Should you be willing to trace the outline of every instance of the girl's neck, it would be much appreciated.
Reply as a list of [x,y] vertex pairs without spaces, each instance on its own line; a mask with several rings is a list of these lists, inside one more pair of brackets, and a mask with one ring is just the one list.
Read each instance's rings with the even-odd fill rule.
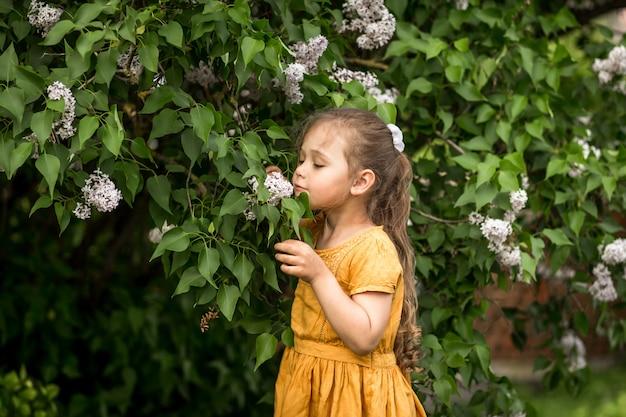
[[316,246],[317,249],[327,249],[335,247],[347,241],[375,225],[365,212],[358,213],[345,211],[341,213],[327,213],[325,217],[325,224],[321,234],[318,238]]

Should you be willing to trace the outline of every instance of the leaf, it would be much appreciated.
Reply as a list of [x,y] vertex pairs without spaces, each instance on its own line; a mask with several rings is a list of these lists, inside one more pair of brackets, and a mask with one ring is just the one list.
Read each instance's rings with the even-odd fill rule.
[[268,333],[264,333],[256,337],[256,362],[254,370],[256,371],[261,364],[272,358],[275,352],[278,341],[274,335]]
[[271,331],[272,327],[272,320],[263,317],[259,317],[251,315],[246,315],[241,319],[237,322],[237,326],[244,328],[245,331],[250,334],[258,334],[265,333]]
[[58,179],[60,167],[60,163],[59,159],[55,156],[50,154],[43,154],[36,160],[35,165],[37,169],[43,176],[47,183],[49,188],[50,196],[53,197],[53,193],[57,179]]
[[185,293],[189,292],[191,286],[198,287],[203,287],[206,283],[206,281],[195,266],[191,266],[184,271],[181,277],[173,294],[172,293],[172,297]]
[[174,21],[170,21],[165,25],[161,26],[158,31],[159,35],[163,36],[166,40],[170,44],[179,48],[183,49],[183,31],[182,27],[179,22]]
[[46,194],[44,194],[39,197],[33,205],[29,213],[29,217],[31,217],[38,209],[43,208],[47,208],[51,206],[53,202],[51,198]]
[[30,124],[31,129],[35,134],[40,143],[48,139],[51,135],[54,118],[53,112],[49,109],[45,109],[41,111],[34,113],[31,119]]
[[198,256],[198,268],[201,274],[207,282],[217,289],[217,286],[213,278],[214,274],[218,269],[220,265],[220,259],[218,250],[214,248],[203,246]]
[[215,122],[214,112],[207,107],[203,106],[194,106],[190,111],[190,117],[193,124],[193,131],[204,143],[208,143],[209,134],[211,133],[211,130]]
[[475,200],[476,206],[476,210],[478,210],[487,204],[493,201],[496,196],[498,192],[497,188],[493,184],[489,183],[485,183],[476,189]]
[[231,189],[227,194],[224,200],[220,209],[220,216],[228,214],[238,215],[242,213],[247,208],[248,203],[242,192],[237,189]]
[[166,177],[162,175],[157,176],[149,177],[147,181],[147,187],[148,191],[151,196],[159,206],[172,215],[169,204],[171,193],[171,185]]
[[433,384],[433,388],[436,395],[439,400],[445,404],[449,406],[450,402],[450,398],[452,393],[452,387],[450,383],[447,379],[443,378],[444,379],[436,379]]
[[178,227],[176,227],[166,232],[157,246],[150,259],[151,261],[160,256],[167,250],[174,252],[183,252],[189,247],[190,243],[189,234]]
[[453,86],[454,91],[466,100],[471,102],[476,101],[482,101],[487,100],[480,92],[477,86],[468,82],[464,82],[464,83]]
[[22,166],[27,159],[31,156],[34,143],[32,142],[22,142],[11,152],[9,169],[8,176],[9,180],[14,175],[18,168]]
[[141,62],[146,69],[154,73],[158,73],[158,66],[159,50],[156,45],[150,44],[141,44],[138,49],[138,54]]
[[3,52],[0,56],[0,81],[13,81],[15,78],[16,72],[15,74],[16,69],[19,65],[18,59],[13,43],[10,43]]
[[217,302],[219,307],[225,318],[231,322],[240,294],[239,288],[235,285],[222,284],[218,291],[217,298]]
[[175,110],[167,108],[163,108],[161,112],[154,117],[149,138],[152,139],[159,138],[171,134],[177,133],[183,130],[185,126],[183,122],[180,118],[179,113]]
[[24,92],[21,88],[13,87],[9,87],[0,92],[0,107],[2,107],[9,111],[14,117],[17,124],[21,124],[25,108],[25,99]]
[[540,232],[547,237],[553,244],[560,246],[568,245],[572,245],[572,243],[562,229],[550,229],[546,228]]
[[57,44],[71,31],[76,27],[72,21],[68,20],[60,20],[49,31],[44,39],[40,44],[46,46],[52,46]]
[[405,94],[405,97],[409,97],[412,93],[416,91],[422,94],[429,94],[432,90],[432,83],[423,77],[419,77],[411,81],[407,87]]
[[78,132],[79,142],[81,149],[86,141],[90,139],[99,127],[99,119],[94,116],[85,116],[81,118],[78,127]]
[[265,43],[261,40],[259,40],[245,36],[241,42],[241,52],[244,62],[244,66],[247,66],[253,59],[255,54],[262,51],[265,47]]
[[243,253],[238,253],[235,257],[231,271],[238,281],[242,293],[248,284],[251,278],[254,266]]
[[559,159],[551,159],[548,163],[546,170],[546,175],[545,180],[555,175],[559,175],[564,174],[570,171],[570,167],[569,162]]
[[603,188],[606,194],[609,201],[610,201],[614,191],[615,191],[617,185],[617,181],[616,177],[612,176],[602,176],[602,182]]
[[266,253],[262,253],[257,256],[257,262],[262,266],[264,270],[264,274],[263,276],[264,282],[278,292],[282,292],[280,288],[277,280],[276,265],[275,261]]

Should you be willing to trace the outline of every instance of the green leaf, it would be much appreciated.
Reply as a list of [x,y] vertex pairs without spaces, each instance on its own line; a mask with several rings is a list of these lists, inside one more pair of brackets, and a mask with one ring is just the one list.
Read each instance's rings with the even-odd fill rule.
[[416,91],[424,95],[429,94],[432,90],[433,86],[431,82],[427,80],[423,77],[418,77],[417,79],[413,79],[408,85],[405,93],[405,97],[409,97],[412,93]]
[[573,317],[573,321],[576,328],[583,336],[586,336],[589,330],[590,324],[588,317],[586,312],[582,311],[577,311]]
[[217,298],[217,302],[221,312],[228,321],[231,321],[239,298],[240,294],[239,288],[235,285],[222,284],[218,291]]
[[606,194],[609,201],[610,201],[614,191],[615,191],[617,185],[617,181],[616,177],[612,176],[602,176],[602,182],[603,188]]
[[559,246],[568,245],[572,245],[572,243],[562,229],[550,229],[546,228],[540,232],[547,237],[552,243]]
[[278,292],[282,292],[279,286],[277,278],[276,267],[276,262],[267,253],[262,253],[257,256],[257,260],[259,264],[263,267],[264,271],[264,275],[263,276],[264,282]]
[[260,40],[245,36],[241,42],[241,52],[244,62],[244,66],[247,66],[253,59],[255,54],[262,51],[265,47],[265,43],[261,40]]
[[267,318],[254,316],[250,315],[246,315],[241,319],[237,322],[237,326],[242,327],[247,333],[252,334],[260,334],[265,333],[271,331],[272,327],[272,320]]
[[150,44],[141,44],[138,49],[138,54],[141,62],[146,69],[154,73],[158,73],[159,72],[158,68],[159,50],[156,45]]
[[190,117],[193,124],[193,131],[204,143],[208,143],[209,134],[211,133],[211,130],[215,122],[214,112],[210,108],[202,106],[194,106],[190,111]]
[[274,335],[268,333],[264,333],[256,337],[256,362],[254,370],[256,371],[261,364],[272,358],[275,352],[278,341]]
[[179,113],[175,110],[167,108],[163,108],[161,112],[154,117],[149,139],[159,138],[168,135],[178,133],[183,130],[185,126],[180,117]]
[[511,106],[507,106],[508,113],[509,113],[508,117],[511,122],[514,122],[521,113],[528,105],[528,97],[524,95],[517,95],[517,94],[513,96],[512,102],[511,100],[510,105]]
[[8,177],[10,180],[20,166],[21,167],[27,159],[31,156],[34,145],[34,142],[21,142],[16,148],[12,150],[10,158],[10,163],[8,171]]
[[436,379],[433,383],[433,388],[436,395],[439,400],[445,404],[449,406],[450,404],[450,399],[452,392],[452,386],[447,379],[443,378],[444,379]]
[[55,202],[54,205],[55,214],[60,228],[59,235],[60,236],[69,224],[70,220],[70,214],[63,204],[59,202]]
[[25,102],[25,97],[24,92],[21,88],[13,87],[9,87],[0,92],[0,107],[4,108],[10,112],[14,117],[17,124],[21,124],[24,113],[26,103]]
[[159,206],[172,215],[169,204],[171,193],[171,185],[166,177],[162,175],[157,176],[153,176],[148,178],[147,183],[147,190],[151,196]]
[[190,243],[189,234],[178,227],[176,227],[166,232],[157,246],[150,259],[151,261],[158,257],[160,257],[166,250],[174,252],[183,252],[189,247]]
[[38,209],[43,208],[47,208],[51,206],[53,202],[53,200],[46,194],[44,194],[39,197],[33,205],[29,213],[29,217],[31,217]]
[[206,281],[195,266],[191,266],[184,271],[182,275],[172,296],[171,297],[189,292],[191,286],[198,287],[203,287],[206,283]]
[[561,159],[551,159],[548,163],[546,170],[546,175],[545,180],[555,175],[559,175],[564,174],[570,171],[570,167],[569,162]]
[[461,84],[455,84],[453,87],[454,91],[458,94],[464,99],[471,102],[478,101],[482,101],[487,100],[480,92],[477,86],[468,82],[465,82]]
[[78,132],[79,142],[81,149],[86,141],[92,138],[99,126],[99,119],[94,116],[85,116],[81,118],[78,127]]
[[483,184],[491,180],[494,175],[496,171],[496,167],[492,164],[485,162],[480,162],[477,166],[477,177],[476,186],[479,187]]
[[584,220],[586,216],[585,212],[580,210],[572,211],[566,213],[566,218],[567,224],[574,233],[578,237],[584,223]]
[[47,183],[49,188],[50,196],[53,197],[54,188],[59,175],[60,165],[60,161],[56,156],[49,154],[43,154],[36,160],[35,165],[37,169],[43,176]]
[[254,266],[243,253],[238,253],[235,257],[231,271],[238,281],[242,293],[248,284],[251,278],[252,274],[254,270]]
[[158,31],[159,35],[163,36],[166,40],[170,44],[179,48],[183,49],[183,31],[182,27],[178,22],[174,21],[170,21],[165,25],[161,26]]
[[486,183],[477,188],[475,198],[476,210],[478,210],[488,203],[492,202],[498,193],[497,187],[490,183]]
[[238,215],[242,213],[246,208],[248,204],[247,200],[241,191],[237,189],[231,189],[227,194],[224,200],[220,209],[220,216],[228,214]]
[[19,64],[18,58],[14,46],[11,42],[0,56],[0,81],[13,81],[16,75],[15,71]]
[[452,160],[453,160],[464,169],[471,171],[476,171],[480,162],[480,157],[474,153],[468,152],[458,156],[453,157]]
[[54,119],[54,116],[52,111],[48,109],[44,109],[44,110],[34,113],[32,117],[30,122],[30,126],[32,130],[35,134],[40,143],[41,143],[49,138],[52,132],[52,128]]
[[52,46],[57,44],[71,31],[76,27],[72,21],[66,20],[60,20],[49,31],[44,39],[40,44],[46,46]]
[[436,329],[440,323],[449,318],[453,315],[451,310],[452,309],[439,307],[437,306],[432,310],[431,314],[431,318],[432,324],[434,329]]

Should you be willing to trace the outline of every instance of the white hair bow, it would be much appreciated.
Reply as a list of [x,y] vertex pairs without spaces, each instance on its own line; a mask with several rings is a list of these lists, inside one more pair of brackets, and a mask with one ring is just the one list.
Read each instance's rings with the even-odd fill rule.
[[391,132],[392,133],[393,143],[394,146],[398,151],[403,152],[405,145],[403,141],[403,134],[399,127],[394,124],[387,124],[387,126]]

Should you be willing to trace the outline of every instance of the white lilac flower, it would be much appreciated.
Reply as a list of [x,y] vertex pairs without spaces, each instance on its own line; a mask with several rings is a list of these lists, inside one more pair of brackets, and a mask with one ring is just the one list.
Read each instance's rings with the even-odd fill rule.
[[292,63],[287,66],[284,72],[286,78],[285,83],[285,92],[289,101],[294,104],[299,104],[303,101],[304,96],[300,89],[300,83],[304,78],[305,69],[303,65],[298,63]]
[[395,31],[396,23],[395,18],[384,5],[384,0],[348,0],[344,3],[343,8],[346,18],[338,29],[339,33],[350,32],[355,32],[360,34],[357,39],[357,44],[359,48],[371,50],[386,45],[391,39]]
[[108,175],[103,173],[97,168],[87,179],[81,190],[83,194],[84,203],[78,203],[74,213],[78,218],[84,219],[89,218],[90,214],[86,216],[86,212],[87,208],[95,207],[99,212],[109,212],[117,207],[122,197],[121,191],[117,189],[114,183],[110,180]]
[[516,213],[512,210],[506,210],[503,217],[504,221],[511,223],[515,220],[516,216]]
[[[598,75],[599,80],[601,84],[609,84],[615,76],[621,76],[626,75],[626,48],[622,45],[618,45],[611,50],[607,58],[603,60],[599,59],[595,60],[592,68]],[[622,83],[619,83],[614,87],[617,91],[624,92],[624,88]]]
[[483,222],[484,220],[484,216],[483,216],[477,212],[471,212],[468,218],[469,223],[473,225],[477,225]]
[[63,139],[67,139],[73,136],[76,132],[76,128],[74,128],[72,124],[76,116],[75,111],[76,101],[70,89],[61,82],[59,81],[54,81],[51,85],[47,87],[47,92],[49,100],[64,100],[64,112],[59,120],[54,122],[53,127],[55,135]]
[[521,177],[521,181],[522,189],[527,190],[528,190],[529,186],[529,180],[527,175],[523,174],[521,174],[520,177]]
[[525,207],[528,197],[526,191],[521,189],[510,193],[510,203],[514,212],[518,213]]
[[293,194],[293,185],[281,173],[277,172],[273,172],[268,174],[264,182],[264,185],[270,193],[270,198],[267,203],[273,206],[277,206],[283,198],[290,198]]
[[378,103],[390,103],[395,104],[398,97],[399,97],[400,93],[396,88],[386,89],[383,91],[377,87],[373,87],[368,89],[368,93],[374,97]]
[[361,83],[365,88],[367,90],[374,88],[379,84],[378,78],[373,74],[368,72],[356,71],[351,70],[346,68],[338,67],[336,63],[333,66],[332,71],[329,77],[332,80],[340,84],[347,83],[355,80]]
[[321,34],[310,39],[306,42],[298,42],[292,46],[295,54],[295,62],[288,65],[284,71],[285,77],[285,85],[284,89],[288,99],[292,103],[297,104],[301,103],[304,97],[300,89],[300,84],[304,78],[304,74],[312,74],[318,72],[318,60],[326,49],[328,45],[328,40]]
[[209,66],[205,62],[200,60],[197,67],[192,65],[189,70],[185,71],[185,77],[188,82],[198,84],[202,86],[207,87],[215,84],[219,81]]
[[586,349],[582,340],[572,331],[568,330],[558,342],[566,356],[566,358],[569,364],[569,370],[572,372],[579,370],[587,366],[586,355]]
[[296,62],[300,64],[304,67],[304,73],[311,74],[318,72],[318,61],[328,46],[328,40],[321,34],[310,39],[306,42],[297,42],[292,48],[296,56]]
[[[279,172],[270,172],[264,181],[264,187],[270,192],[270,197],[267,203],[273,206],[277,206],[283,198],[287,198],[293,196],[293,185]],[[251,177],[248,181],[254,193],[256,193],[258,189],[258,179],[255,177]]]
[[455,7],[459,10],[465,10],[467,9],[469,5],[469,1],[467,0],[455,0]]
[[586,168],[583,164],[577,163],[571,163],[570,166],[570,170],[568,174],[569,178],[576,178],[581,176],[582,174],[586,169]]
[[91,215],[91,208],[89,205],[79,202],[78,202],[76,208],[73,210],[73,214],[78,218],[82,220],[90,219]]
[[503,220],[487,217],[481,225],[481,231],[483,235],[488,241],[488,248],[492,251],[497,253],[501,251],[504,243],[512,232],[512,228],[511,223]]
[[161,241],[164,234],[168,231],[178,226],[174,225],[169,225],[165,220],[161,228],[156,227],[150,230],[148,234],[148,237],[151,242],[157,244]]
[[137,84],[142,73],[144,69],[137,54],[133,54],[133,48],[129,48],[118,57],[117,64],[128,78],[131,84]]
[[51,28],[59,21],[61,16],[63,13],[63,9],[57,8],[49,5],[44,2],[35,1],[31,1],[29,7],[28,13],[27,14],[29,23],[36,28],[43,38],[45,37]]
[[613,242],[605,246],[602,255],[602,261],[606,264],[611,265],[615,265],[626,262],[626,239],[618,238]]
[[610,302],[617,299],[617,294],[611,276],[611,274],[606,265],[599,263],[593,270],[593,274],[596,279],[589,287],[589,292],[594,299],[601,302]]
[[506,267],[510,268],[516,266],[521,266],[521,252],[518,246],[513,247],[511,246],[503,245],[501,251],[497,253],[496,259],[500,265]]

